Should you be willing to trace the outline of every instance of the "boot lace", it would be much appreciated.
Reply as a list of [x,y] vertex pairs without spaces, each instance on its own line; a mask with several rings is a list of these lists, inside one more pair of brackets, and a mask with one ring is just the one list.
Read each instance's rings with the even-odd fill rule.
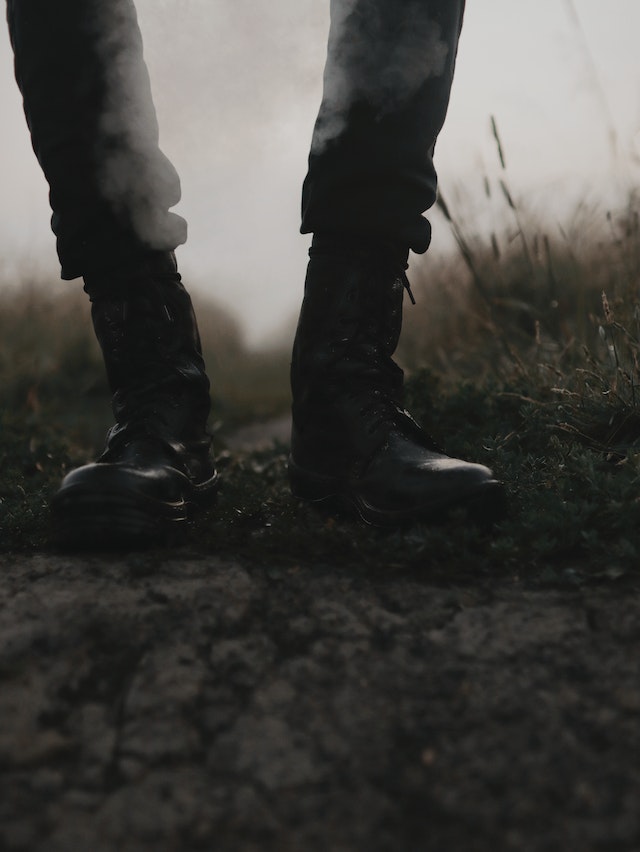
[[[371,289],[376,295],[370,310],[361,310],[352,327],[348,342],[342,357],[347,361],[351,359],[365,367],[365,374],[368,378],[365,387],[349,396],[360,401],[358,413],[365,426],[366,433],[371,436],[378,432],[387,433],[394,428],[414,434],[419,431],[423,439],[433,444],[402,405],[403,370],[392,360],[401,319],[396,317],[401,311],[403,297],[397,293],[399,284],[406,291],[412,304],[417,304],[406,273],[407,263],[401,271],[393,262],[389,261],[371,272],[370,279]],[[344,324],[350,324],[347,317]],[[389,290],[389,281],[393,282]]]

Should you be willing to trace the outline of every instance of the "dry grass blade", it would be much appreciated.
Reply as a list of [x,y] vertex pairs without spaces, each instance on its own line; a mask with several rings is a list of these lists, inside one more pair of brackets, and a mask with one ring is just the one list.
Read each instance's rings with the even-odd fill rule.
[[495,117],[492,115],[490,119],[492,131],[494,138],[496,142],[499,159],[503,170],[506,170],[506,162],[504,154],[504,150],[502,144]]
[[515,212],[517,212],[517,208],[515,203],[507,186],[504,180],[500,180],[499,183],[504,196],[510,208]]
[[490,307],[491,301],[479,270],[474,260],[473,252],[461,229],[456,221],[453,217],[447,204],[441,193],[439,193],[437,198],[436,205],[441,211],[450,225],[454,238],[462,256],[471,274],[474,283],[478,291],[482,297],[487,307]]

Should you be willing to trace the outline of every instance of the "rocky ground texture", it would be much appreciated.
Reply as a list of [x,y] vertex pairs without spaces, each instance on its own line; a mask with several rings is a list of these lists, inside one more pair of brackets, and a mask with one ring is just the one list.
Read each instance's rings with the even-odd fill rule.
[[431,583],[416,575],[355,574],[313,561],[293,566],[241,564],[180,549],[171,552],[116,556],[2,555],[0,566],[0,850],[127,852],[202,850],[276,851],[311,850],[541,850],[640,850],[640,617],[638,584],[631,581],[569,590],[533,588],[517,581]]

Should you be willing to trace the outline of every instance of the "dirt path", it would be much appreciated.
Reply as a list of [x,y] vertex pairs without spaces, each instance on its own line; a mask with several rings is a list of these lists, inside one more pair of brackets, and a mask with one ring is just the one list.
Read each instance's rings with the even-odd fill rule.
[[0,558],[0,850],[152,852],[195,850],[274,852],[372,850],[560,850],[640,850],[640,619],[638,587],[590,588],[571,592],[483,586],[433,586],[417,577],[353,577],[337,569],[308,565],[290,569],[230,564],[182,551],[163,556]]

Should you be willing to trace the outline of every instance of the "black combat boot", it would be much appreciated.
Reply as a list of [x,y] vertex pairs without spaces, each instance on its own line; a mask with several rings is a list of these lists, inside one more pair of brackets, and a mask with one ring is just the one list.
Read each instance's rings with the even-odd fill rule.
[[418,520],[439,520],[452,508],[465,507],[477,519],[488,523],[503,513],[505,502],[503,486],[486,467],[445,456],[403,407],[403,372],[392,359],[400,334],[404,291],[409,288],[405,273],[407,253],[388,247],[344,247],[316,238],[311,250],[302,308],[293,351],[291,375],[293,399],[293,425],[289,475],[293,496],[354,511],[366,522],[377,525],[396,525]]
[[104,357],[116,422],[108,434],[105,450],[96,462],[74,470],[65,477],[51,504],[56,536],[65,545],[113,546],[146,544],[166,540],[184,527],[195,505],[214,497],[218,487],[218,478],[210,453],[210,440],[205,427],[210,408],[209,385],[202,356],[199,335],[190,298],[182,284],[172,252],[152,254],[133,269],[110,280],[85,276],[85,288],[92,299],[92,320]]

